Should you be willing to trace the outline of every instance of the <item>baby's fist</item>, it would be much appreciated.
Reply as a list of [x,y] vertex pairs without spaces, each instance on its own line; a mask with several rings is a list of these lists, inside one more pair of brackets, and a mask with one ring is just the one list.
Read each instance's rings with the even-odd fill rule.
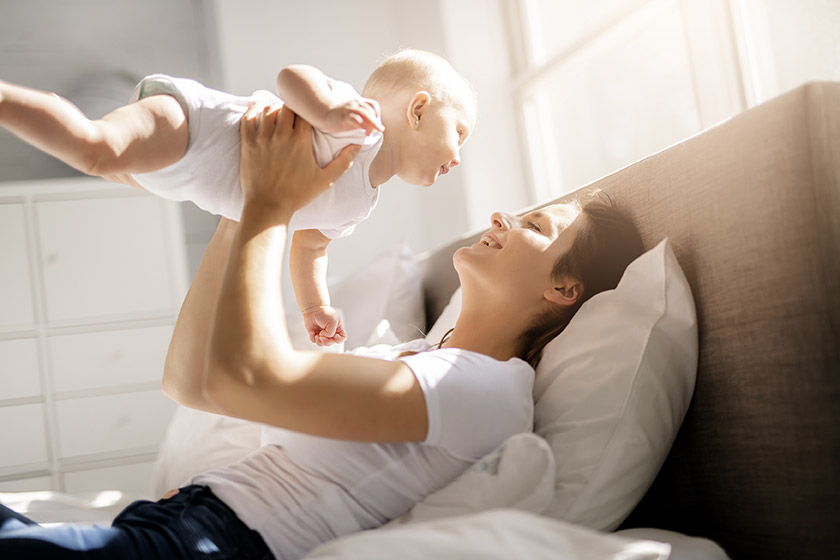
[[309,335],[310,341],[320,346],[327,346],[340,343],[346,340],[346,332],[343,326],[340,314],[331,306],[326,305],[307,309],[302,313],[306,330]]

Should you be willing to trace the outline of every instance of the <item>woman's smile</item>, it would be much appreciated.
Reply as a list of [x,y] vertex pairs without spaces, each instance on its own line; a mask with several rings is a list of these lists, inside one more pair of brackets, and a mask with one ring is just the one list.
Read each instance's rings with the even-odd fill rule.
[[490,232],[483,234],[480,243],[488,247],[496,249],[501,249],[502,247],[501,243],[498,241],[497,237]]

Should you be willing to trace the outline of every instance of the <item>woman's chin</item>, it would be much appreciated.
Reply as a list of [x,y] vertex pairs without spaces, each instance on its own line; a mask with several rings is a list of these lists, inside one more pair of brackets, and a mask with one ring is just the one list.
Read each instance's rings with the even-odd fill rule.
[[460,264],[464,257],[464,252],[469,250],[470,246],[464,246],[466,247],[461,247],[456,250],[453,254],[452,258],[453,264],[457,271]]
[[469,256],[476,250],[475,243],[474,245],[459,247],[453,254],[452,261],[456,270],[460,275],[461,269],[465,263],[470,260]]

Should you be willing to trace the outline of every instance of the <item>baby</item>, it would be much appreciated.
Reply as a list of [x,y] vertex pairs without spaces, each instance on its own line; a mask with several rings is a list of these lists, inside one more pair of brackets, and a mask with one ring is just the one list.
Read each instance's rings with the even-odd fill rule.
[[341,342],[347,337],[338,312],[331,307],[326,282],[327,246],[331,240],[351,234],[356,224],[365,219],[377,204],[380,186],[395,175],[410,184],[428,186],[460,162],[460,150],[474,128],[476,116],[475,96],[469,85],[443,58],[425,51],[404,49],[384,60],[369,77],[361,95],[348,84],[331,79],[313,67],[300,65],[283,68],[276,80],[278,96],[260,89],[249,97],[238,97],[208,88],[192,80],[153,74],[139,82],[129,103],[94,122],[59,96],[0,81],[0,124],[20,138],[85,173],[144,189],[169,200],[189,200],[207,211],[238,221],[244,202],[239,182],[240,118],[253,103],[269,108],[284,103],[313,126],[313,146],[318,164],[325,165],[349,144],[361,145],[352,168],[329,189],[293,215],[289,228],[293,233],[289,268],[297,302],[311,341],[321,346]]

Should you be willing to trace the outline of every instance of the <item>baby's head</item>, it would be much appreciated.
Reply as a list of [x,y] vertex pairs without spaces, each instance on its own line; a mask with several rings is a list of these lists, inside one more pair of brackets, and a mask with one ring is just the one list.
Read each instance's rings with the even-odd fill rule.
[[377,100],[380,105],[385,132],[385,147],[395,153],[395,173],[408,183],[419,185],[430,185],[441,175],[460,163],[460,149],[474,129],[476,117],[476,96],[468,82],[456,72],[446,60],[430,52],[405,48],[388,57],[372,73],[363,89],[363,96]]

